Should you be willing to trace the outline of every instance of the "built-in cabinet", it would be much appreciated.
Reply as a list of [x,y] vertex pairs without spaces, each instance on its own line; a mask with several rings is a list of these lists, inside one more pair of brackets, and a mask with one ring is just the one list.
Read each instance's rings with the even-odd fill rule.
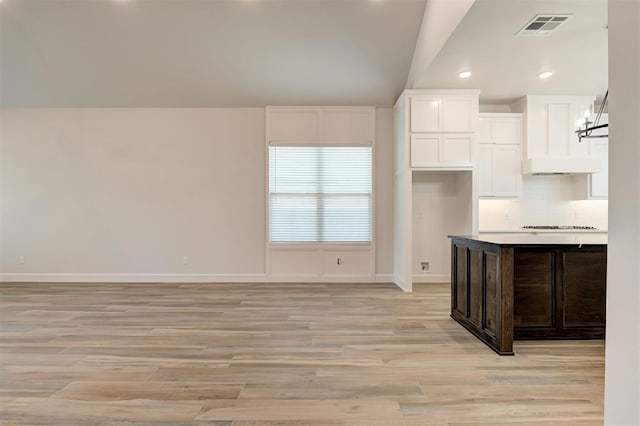
[[479,126],[478,139],[479,143],[476,167],[479,181],[479,195],[484,198],[503,197],[520,197],[522,192],[521,154],[523,129],[522,114],[490,113],[482,113],[479,118]]
[[590,149],[592,157],[598,159],[601,165],[600,172],[588,175],[588,198],[608,198],[608,140],[607,138],[597,139],[590,142],[591,146]]
[[474,139],[477,128],[478,106],[478,95],[457,94],[451,92],[437,95],[421,94],[409,95],[410,139],[410,147],[411,157],[410,164],[412,168],[427,168],[472,167],[474,160]]
[[471,134],[413,134],[411,137],[411,168],[469,167],[472,163],[473,138]]
[[474,167],[477,155],[478,103],[479,92],[474,90],[407,90],[399,97],[394,109],[395,140],[394,147],[395,171],[394,196],[394,282],[405,291],[411,291],[413,282],[448,282],[450,278],[450,257],[443,255],[448,252],[448,234],[457,233],[468,234],[478,232],[478,183]]
[[478,99],[476,95],[468,95],[447,94],[443,95],[414,95],[411,99],[411,133],[432,132],[474,132],[476,125],[475,120],[477,116],[478,106]]

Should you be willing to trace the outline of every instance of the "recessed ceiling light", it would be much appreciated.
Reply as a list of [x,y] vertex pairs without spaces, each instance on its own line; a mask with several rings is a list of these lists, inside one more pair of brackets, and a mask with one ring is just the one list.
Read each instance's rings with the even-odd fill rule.
[[552,76],[553,74],[553,72],[551,71],[546,71],[538,74],[538,77],[541,79],[546,79]]
[[462,71],[464,72],[460,72],[458,75],[459,78],[464,79],[468,78],[473,74],[469,71]]

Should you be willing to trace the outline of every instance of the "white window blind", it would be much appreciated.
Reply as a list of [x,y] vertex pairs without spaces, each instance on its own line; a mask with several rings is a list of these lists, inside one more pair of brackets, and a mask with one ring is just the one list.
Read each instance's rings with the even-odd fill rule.
[[270,242],[343,243],[347,242],[360,243],[371,243],[372,227],[372,147],[309,147],[269,146],[269,172]]

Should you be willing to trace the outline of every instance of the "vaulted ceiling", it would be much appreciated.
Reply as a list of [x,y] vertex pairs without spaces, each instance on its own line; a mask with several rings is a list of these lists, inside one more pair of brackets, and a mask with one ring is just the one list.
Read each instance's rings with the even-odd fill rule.
[[0,5],[0,102],[3,107],[222,107],[280,105],[392,105],[405,86],[425,7],[424,0],[51,0],[3,0]]
[[[273,105],[362,105],[391,106],[404,88],[480,88],[482,104],[507,104],[526,94],[604,95],[607,87],[607,0],[427,0],[344,0],[0,0],[0,107],[239,107]],[[571,18],[547,36],[518,36],[514,35],[536,14],[571,14]],[[536,77],[543,70],[554,70],[554,77],[543,81]],[[472,70],[472,77],[461,81],[456,75],[463,70]]]

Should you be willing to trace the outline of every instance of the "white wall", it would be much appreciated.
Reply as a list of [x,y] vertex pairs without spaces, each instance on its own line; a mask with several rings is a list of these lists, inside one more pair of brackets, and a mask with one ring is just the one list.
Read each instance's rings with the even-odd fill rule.
[[376,194],[376,270],[378,275],[386,275],[378,278],[387,282],[392,282],[394,254],[393,243],[393,188],[394,184],[393,151],[394,114],[392,108],[376,108],[376,145],[375,150],[376,154],[375,167],[376,174],[375,178]]
[[[3,280],[188,281],[263,280],[265,271],[265,112],[263,108],[236,109],[7,109],[1,111],[0,152],[0,268]],[[378,274],[390,274],[392,269],[391,173],[392,109],[382,109],[378,111],[377,204]],[[183,256],[189,256],[189,265],[183,265]]]
[[593,226],[601,230],[608,230],[608,221],[607,200],[582,200],[576,197],[576,179],[570,175],[553,175],[549,176],[523,176],[523,193],[521,199],[480,199],[479,224],[480,232],[518,230],[525,225],[578,225]]
[[[414,282],[446,282],[450,280],[450,256],[451,244],[448,234],[466,235],[471,233],[469,226],[471,222],[470,207],[472,197],[471,192],[472,172],[414,172],[412,187],[412,212],[413,216],[412,231],[412,270]],[[421,271],[421,261],[429,262],[429,271]]]
[[610,88],[609,107],[609,223],[607,314],[606,360],[605,375],[605,425],[640,425],[640,189],[640,2],[636,0],[608,0],[609,35],[609,84]]

